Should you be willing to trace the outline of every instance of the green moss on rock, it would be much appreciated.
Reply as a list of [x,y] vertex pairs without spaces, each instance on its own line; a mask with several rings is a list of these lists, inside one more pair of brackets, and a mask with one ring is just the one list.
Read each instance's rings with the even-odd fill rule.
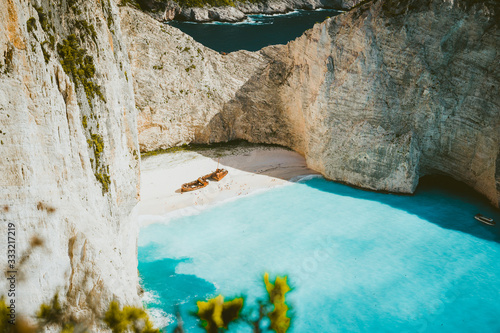
[[196,69],[196,66],[193,64],[189,66],[190,67],[185,68],[185,71],[189,73],[190,70],[195,69]]
[[45,49],[45,45],[49,43],[48,41],[45,41],[40,44],[41,46],[41,48],[44,58],[46,65],[50,60],[50,53]]
[[109,165],[105,165],[101,160],[101,155],[104,150],[104,142],[102,136],[98,134],[91,133],[90,136],[91,138],[87,140],[89,148],[93,150],[94,154],[94,159],[90,159],[93,164],[94,170],[94,175],[97,181],[101,183],[103,195],[108,192],[111,181],[109,174]]
[[93,24],[89,24],[87,21],[83,20],[77,20],[75,23],[75,27],[84,32],[85,33],[80,35],[82,36],[87,35],[87,36],[91,36],[95,43],[97,40],[97,33]]
[[30,33],[37,29],[36,23],[36,19],[34,17],[30,17],[27,22],[27,31]]
[[43,31],[47,33],[49,33],[50,30],[55,31],[54,27],[50,21],[49,20],[51,14],[52,14],[51,10],[47,15],[44,11],[42,7],[36,7],[35,5],[35,9],[37,12],[39,17],[39,21]]
[[105,100],[100,90],[100,86],[93,82],[95,74],[95,68],[92,56],[86,55],[86,51],[81,47],[75,34],[70,34],[67,39],[63,40],[63,43],[57,45],[57,49],[58,53],[61,58],[61,63],[64,70],[67,74],[71,76],[75,84],[81,83],[84,89],[90,107],[92,107],[92,101],[95,96],[99,96],[101,100],[105,101]]
[[4,61],[5,67],[4,74],[6,74],[12,71],[13,69],[13,61],[14,47],[10,44],[7,45],[7,49],[8,50],[4,51]]

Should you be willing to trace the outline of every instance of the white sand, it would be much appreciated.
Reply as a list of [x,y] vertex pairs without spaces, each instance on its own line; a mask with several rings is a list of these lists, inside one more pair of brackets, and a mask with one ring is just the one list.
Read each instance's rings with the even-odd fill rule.
[[[166,220],[167,216],[190,214],[214,204],[247,195],[254,192],[288,184],[290,179],[305,175],[316,174],[313,170],[307,168],[304,158],[300,155],[294,152],[280,148],[268,147],[245,148],[237,147],[223,149],[219,148],[204,150],[199,152],[183,151],[158,155],[144,158],[141,167],[141,199],[135,210],[142,225]],[[228,175],[219,182],[211,181],[207,187],[190,192],[180,193],[181,184],[195,180],[200,177],[214,171],[217,167],[218,157],[220,156],[220,168],[224,168],[229,171]]]

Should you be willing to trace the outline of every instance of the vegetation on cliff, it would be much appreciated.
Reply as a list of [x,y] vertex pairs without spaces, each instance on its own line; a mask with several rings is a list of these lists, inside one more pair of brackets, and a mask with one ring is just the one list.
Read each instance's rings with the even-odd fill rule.
[[[106,101],[101,91],[101,87],[96,81],[96,69],[93,56],[88,54],[87,49],[92,45],[97,45],[97,32],[94,25],[88,21],[83,15],[77,0],[68,0],[66,10],[71,13],[70,18],[65,23],[69,25],[72,33],[56,44],[57,37],[56,26],[60,26],[55,20],[52,10],[47,10],[40,6],[33,6],[38,17],[32,16],[26,21],[27,31],[40,46],[45,62],[48,64],[52,56],[58,57],[64,71],[72,80],[75,85],[75,90],[83,89],[87,102],[79,101],[82,117],[82,126],[86,135],[89,148],[93,157],[89,159],[93,167],[96,180],[101,184],[104,193],[108,192],[110,183],[109,168],[101,159],[104,143],[102,136],[99,132],[99,117],[94,111],[94,107],[97,102],[96,98],[105,103]],[[110,13],[110,1],[102,1],[101,5],[106,17],[108,27],[112,33],[114,22]],[[32,50],[36,53],[36,43],[31,43]],[[38,31],[38,22],[42,31]],[[84,105],[88,103],[88,110]],[[77,94],[77,98],[81,95]]]
[[[0,332],[5,333],[33,333],[47,331],[57,331],[64,333],[84,332],[88,331],[88,323],[82,323],[70,318],[68,309],[59,301],[59,295],[57,294],[47,303],[43,303],[36,314],[37,322],[33,325],[24,317],[15,314],[7,304],[4,297],[0,299]],[[93,323],[110,330],[114,333],[132,332],[139,333],[160,333],[160,329],[154,328],[153,324],[145,310],[139,307],[127,306],[121,308],[118,302],[112,301],[103,317],[101,317]]]
[[90,107],[92,105],[92,101],[95,96],[99,96],[104,102],[104,98],[100,90],[100,86],[93,81],[95,74],[95,68],[92,56],[87,55],[85,50],[81,48],[79,43],[75,34],[71,34],[62,43],[57,45],[57,49],[58,53],[61,58],[61,63],[65,72],[72,77],[75,83],[80,83],[83,87]]
[[[88,119],[86,115],[82,115],[82,125],[88,136],[87,142],[89,147],[93,152],[94,158],[89,159],[93,165],[95,178],[101,185],[104,193],[108,192],[111,181],[109,174],[109,166],[104,164],[100,158],[104,148],[103,137],[99,134],[93,133],[93,129],[98,131],[99,127],[98,119],[93,110],[93,101],[96,96],[105,102],[99,85],[95,81],[95,67],[93,57],[86,54],[86,50],[81,47],[81,42],[75,34],[71,34],[56,47],[64,70],[73,80],[76,86],[81,85],[84,90],[90,110],[90,115]],[[96,39],[96,34],[94,26],[87,23],[84,21],[80,20],[76,22],[76,26],[80,28],[87,33],[86,35]],[[93,122],[93,126],[89,126],[89,121]]]

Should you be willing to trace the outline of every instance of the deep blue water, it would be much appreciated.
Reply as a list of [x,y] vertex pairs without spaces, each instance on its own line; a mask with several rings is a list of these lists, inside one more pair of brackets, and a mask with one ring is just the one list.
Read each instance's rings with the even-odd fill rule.
[[[249,303],[265,296],[262,276],[265,271],[273,276],[287,274],[293,289],[288,298],[295,313],[291,332],[500,332],[500,234],[498,226],[492,227],[477,222],[473,217],[479,211],[500,221],[500,214],[482,198],[459,185],[442,184],[435,181],[423,182],[414,196],[401,196],[363,191],[317,178],[246,197],[211,208],[198,215],[181,217],[163,224],[154,224],[142,229],[139,238],[139,270],[147,297],[146,304],[157,318],[162,316],[172,320],[175,304],[180,304],[187,332],[203,332],[189,312],[196,310],[196,301],[222,294],[229,297],[245,294]],[[239,325],[231,332],[251,332],[246,326]],[[166,331],[172,332],[173,324]]]
[[168,24],[178,28],[191,36],[197,41],[206,46],[220,52],[230,52],[240,50],[256,51],[268,45],[280,44],[284,44],[300,36],[308,29],[312,28],[315,23],[324,21],[328,17],[332,17],[341,13],[340,11],[324,9],[314,11],[298,10],[282,15],[250,15],[246,21],[234,24],[228,23],[198,23],[173,21]]

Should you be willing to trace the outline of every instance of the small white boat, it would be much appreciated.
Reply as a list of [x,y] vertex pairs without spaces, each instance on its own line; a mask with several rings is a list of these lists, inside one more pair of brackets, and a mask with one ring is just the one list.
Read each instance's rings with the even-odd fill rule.
[[496,224],[494,220],[491,218],[484,216],[480,214],[477,214],[473,217],[477,220],[483,223],[488,225],[493,226]]

